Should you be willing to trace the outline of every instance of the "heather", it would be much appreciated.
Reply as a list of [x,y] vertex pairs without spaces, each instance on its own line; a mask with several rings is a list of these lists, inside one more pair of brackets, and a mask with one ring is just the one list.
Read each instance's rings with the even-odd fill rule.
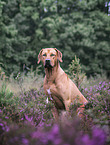
[[44,145],[81,145],[79,144],[86,145],[109,145],[110,141],[109,125],[110,115],[110,82],[106,79],[99,77],[95,78],[85,79],[82,83],[80,87],[80,91],[82,92],[89,102],[89,103],[86,107],[83,119],[79,119],[76,115],[75,110],[77,109],[77,105],[71,105],[69,113],[62,112],[57,123],[55,121],[52,115],[51,109],[53,104],[50,101],[47,105],[46,101],[47,97],[44,93],[43,88],[43,77],[37,74],[35,76],[33,72],[26,75],[20,74],[14,79],[11,78],[3,80],[1,77],[0,86],[0,145],[37,145],[35,144]]

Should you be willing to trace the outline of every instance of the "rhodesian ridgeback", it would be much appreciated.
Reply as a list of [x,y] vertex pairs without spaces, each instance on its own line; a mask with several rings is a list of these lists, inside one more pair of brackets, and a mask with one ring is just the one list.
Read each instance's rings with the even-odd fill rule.
[[[83,113],[84,107],[88,102],[84,96],[81,93],[77,87],[64,71],[62,69],[59,62],[62,62],[62,54],[58,49],[54,48],[45,48],[40,51],[38,57],[38,65],[40,61],[42,61],[45,69],[45,72],[44,85],[43,85],[45,93],[49,96],[49,98],[54,104],[54,108],[52,109],[53,115],[56,118],[54,119],[58,118],[59,114],[59,110],[64,110],[69,111],[69,108],[72,103],[73,105],[76,103],[80,104],[82,105],[78,108],[77,112],[79,115]],[[51,96],[51,100],[50,98]]]

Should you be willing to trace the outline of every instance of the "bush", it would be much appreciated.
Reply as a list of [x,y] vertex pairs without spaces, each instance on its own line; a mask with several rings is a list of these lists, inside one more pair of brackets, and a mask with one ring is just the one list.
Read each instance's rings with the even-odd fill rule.
[[110,141],[109,124],[110,96],[110,82],[101,81],[96,85],[90,86],[86,88],[81,88],[80,87],[81,91],[90,103],[91,107],[85,110],[85,117],[81,120],[76,117],[74,113],[75,107],[74,105],[71,109],[71,117],[67,115],[68,116],[61,116],[57,124],[56,124],[52,115],[51,108],[53,104],[50,101],[47,105],[46,100],[47,96],[43,92],[42,86],[38,91],[37,89],[23,90],[23,93],[20,89],[19,93],[15,94],[7,88],[5,83],[1,85],[0,98],[0,104],[1,102],[0,111],[0,145],[16,145],[14,144],[21,145],[37,145],[35,144],[43,145],[47,144],[48,145],[52,144],[53,145],[81,145],[79,144],[86,145],[93,145],[97,144],[102,145],[109,145]]
[[73,59],[70,65],[69,64],[69,68],[70,74],[74,74],[72,76],[72,78],[75,82],[78,88],[79,88],[80,85],[85,77],[85,73],[82,73],[82,69],[80,63],[80,59],[75,56],[75,57],[74,61]]
[[18,145],[37,145],[35,144],[44,145],[81,145],[79,144],[86,145],[96,145],[94,144],[101,145],[105,145],[106,139],[106,135],[103,130],[94,126],[91,130],[89,134],[86,134],[82,131],[80,131],[79,124],[80,123],[77,119],[71,122],[67,121],[65,122],[67,123],[63,123],[63,125],[54,124],[49,128],[46,127],[43,129],[37,127],[36,129],[33,125],[27,124],[25,124],[25,126],[21,128],[20,128],[17,126],[11,126],[9,131],[5,132],[4,136],[3,141],[4,144],[13,145],[17,144]]
[[8,89],[7,90],[6,85],[7,84],[3,83],[1,88],[0,89],[0,107],[5,107],[11,105],[13,103],[14,103],[13,97],[13,93]]

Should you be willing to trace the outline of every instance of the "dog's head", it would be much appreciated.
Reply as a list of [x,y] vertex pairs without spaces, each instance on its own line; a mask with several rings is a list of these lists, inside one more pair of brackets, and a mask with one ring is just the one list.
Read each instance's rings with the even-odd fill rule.
[[42,61],[45,68],[53,68],[56,64],[57,60],[58,61],[62,62],[62,54],[58,49],[54,48],[44,48],[46,49],[42,49],[39,53],[38,58],[38,65],[40,61]]

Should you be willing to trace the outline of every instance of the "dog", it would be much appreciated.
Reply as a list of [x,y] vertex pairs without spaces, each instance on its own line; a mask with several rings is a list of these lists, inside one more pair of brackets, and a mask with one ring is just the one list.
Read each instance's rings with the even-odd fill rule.
[[58,119],[59,115],[59,110],[64,110],[69,111],[70,105],[73,104],[73,105],[77,103],[81,104],[81,105],[77,110],[77,114],[80,116],[82,116],[84,109],[85,106],[88,102],[84,96],[81,93],[77,87],[73,82],[63,70],[60,66],[60,63],[58,62],[62,62],[62,54],[58,49],[54,48],[45,48],[41,50],[38,55],[38,65],[42,60],[45,70],[45,75],[43,87],[44,87],[45,94],[48,95],[50,100],[54,103],[54,107],[52,110],[53,115],[56,120]]

